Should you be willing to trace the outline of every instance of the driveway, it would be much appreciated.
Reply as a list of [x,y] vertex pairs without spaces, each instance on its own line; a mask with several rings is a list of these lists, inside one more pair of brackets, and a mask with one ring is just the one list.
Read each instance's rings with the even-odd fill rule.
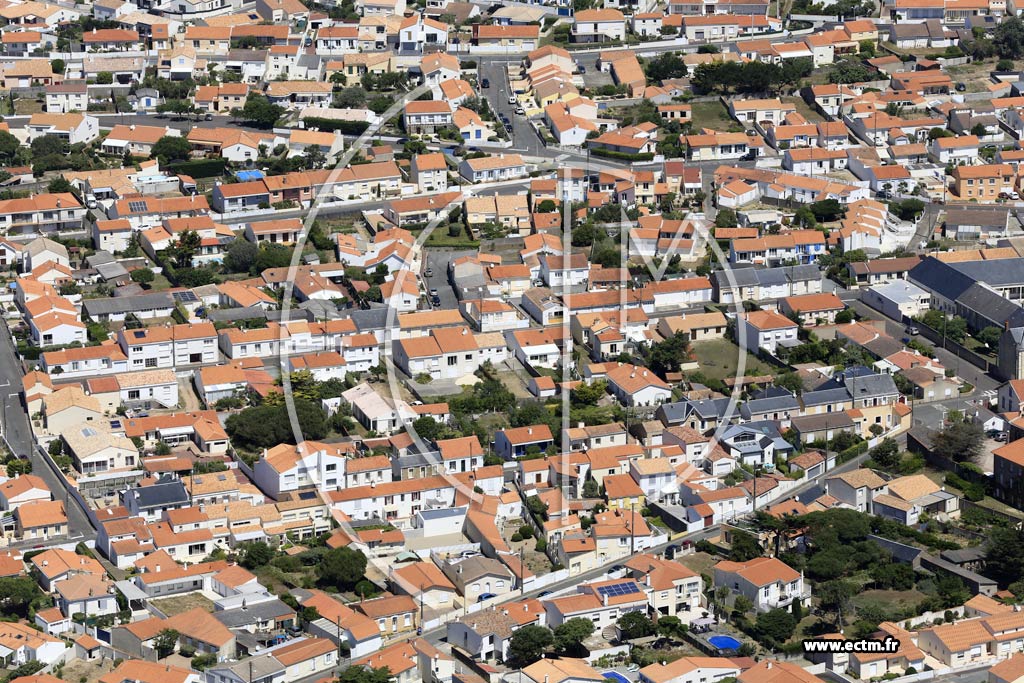
[[[464,256],[477,254],[476,250],[454,250],[426,248],[425,267],[422,276],[424,287],[428,293],[432,289],[436,289],[441,303],[438,308],[446,310],[454,310],[458,308],[458,299],[452,286],[448,280],[448,265],[455,260]],[[428,277],[426,273],[429,269],[432,274]]]

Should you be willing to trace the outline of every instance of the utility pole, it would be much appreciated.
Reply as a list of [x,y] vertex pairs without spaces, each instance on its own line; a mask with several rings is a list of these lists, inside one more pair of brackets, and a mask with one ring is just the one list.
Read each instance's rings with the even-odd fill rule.
[[631,554],[635,554],[635,501],[631,501],[631,513],[630,536],[630,540]]

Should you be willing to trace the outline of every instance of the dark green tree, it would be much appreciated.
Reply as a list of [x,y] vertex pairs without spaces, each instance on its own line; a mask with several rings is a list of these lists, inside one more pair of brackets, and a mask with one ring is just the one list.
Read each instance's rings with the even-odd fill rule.
[[224,264],[231,272],[238,273],[242,273],[251,272],[255,264],[259,251],[259,247],[255,244],[244,238],[237,238],[228,245],[224,260]]
[[149,285],[155,280],[155,274],[150,268],[139,268],[131,271],[130,276],[132,281],[144,286]]
[[349,666],[340,672],[336,683],[393,683],[394,679],[388,667],[376,668],[357,666]]
[[797,625],[797,621],[792,613],[784,609],[777,608],[758,614],[755,625],[758,633],[767,639],[770,643],[781,644],[793,636]]
[[153,640],[153,647],[156,652],[158,659],[162,659],[172,654],[177,646],[180,633],[173,629],[162,629]]
[[513,632],[508,645],[510,658],[515,666],[522,668],[539,660],[547,649],[553,645],[554,637],[550,629],[542,626],[532,624],[521,627]]
[[177,136],[165,135],[158,140],[153,144],[151,156],[154,158],[160,159],[162,163],[189,159],[191,155],[191,145],[185,137],[181,136]]
[[737,530],[732,535],[730,554],[730,560],[737,562],[745,562],[758,557],[762,556],[762,550],[756,539],[753,535],[746,532]]
[[256,541],[244,545],[241,549],[241,556],[239,563],[244,567],[248,569],[254,569],[268,565],[275,555],[275,551],[266,542],[260,541]]
[[624,638],[629,640],[647,637],[654,634],[656,630],[655,625],[651,619],[641,612],[629,612],[618,619],[617,625]]
[[317,567],[318,577],[323,584],[334,586],[344,590],[349,590],[365,577],[367,561],[363,552],[347,547],[329,549],[323,556]]
[[554,644],[560,654],[571,657],[578,657],[585,656],[586,652],[583,643],[594,631],[594,623],[590,618],[577,617],[565,621],[555,629],[553,634]]
[[961,419],[952,422],[936,434],[933,439],[933,448],[935,453],[956,462],[973,462],[977,460],[981,453],[984,435],[981,426],[972,422]]

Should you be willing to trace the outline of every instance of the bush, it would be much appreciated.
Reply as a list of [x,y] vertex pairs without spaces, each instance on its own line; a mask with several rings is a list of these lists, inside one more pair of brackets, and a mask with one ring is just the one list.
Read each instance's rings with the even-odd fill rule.
[[532,538],[534,535],[534,531],[532,527],[524,524],[519,528],[518,533],[522,538]]
[[636,162],[643,161],[650,161],[654,159],[654,154],[649,153],[637,154],[623,153],[601,148],[591,148],[590,151],[595,156],[626,161],[632,161]]
[[512,535],[510,540],[513,542],[521,542],[523,539],[521,535],[517,532]]
[[205,178],[223,176],[227,161],[222,158],[213,158],[211,159],[199,159],[187,161],[175,162],[168,165],[164,168],[177,174],[185,174],[197,178]]
[[370,124],[364,121],[347,121],[337,120],[315,117],[307,117],[303,119],[306,130],[316,128],[323,132],[334,132],[339,131],[344,135],[350,135],[357,136],[366,131]]
[[543,538],[537,538],[535,547],[538,552],[546,552],[547,548],[547,541]]

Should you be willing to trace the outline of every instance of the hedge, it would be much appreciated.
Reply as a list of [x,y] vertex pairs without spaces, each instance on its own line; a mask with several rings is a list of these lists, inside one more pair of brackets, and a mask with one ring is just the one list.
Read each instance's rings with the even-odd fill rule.
[[592,154],[596,156],[627,161],[649,161],[653,160],[655,155],[650,153],[636,154],[623,153],[601,148],[590,148]]
[[365,121],[357,121],[339,120],[316,117],[308,117],[303,119],[306,129],[316,128],[324,132],[332,132],[339,131],[345,135],[359,135],[369,128],[370,124]]
[[837,457],[837,464],[842,464],[868,451],[868,441],[862,441],[839,453]]
[[207,178],[220,176],[224,174],[227,161],[222,158],[211,158],[209,159],[199,159],[187,161],[173,162],[167,165],[166,169],[176,174],[184,173],[194,178]]

